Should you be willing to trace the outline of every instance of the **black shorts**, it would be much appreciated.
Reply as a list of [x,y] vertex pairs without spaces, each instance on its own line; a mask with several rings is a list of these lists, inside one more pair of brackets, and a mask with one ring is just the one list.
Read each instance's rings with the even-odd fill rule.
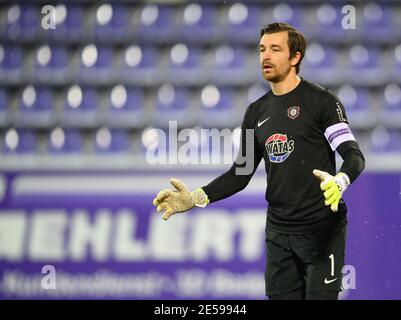
[[346,221],[341,221],[334,226],[334,228],[321,230],[304,234],[285,234],[269,230],[267,231],[266,242],[266,258],[265,287],[267,296],[281,294],[301,289],[305,292],[322,291],[341,291],[342,277],[342,269],[344,265],[345,251],[346,228],[347,224]]

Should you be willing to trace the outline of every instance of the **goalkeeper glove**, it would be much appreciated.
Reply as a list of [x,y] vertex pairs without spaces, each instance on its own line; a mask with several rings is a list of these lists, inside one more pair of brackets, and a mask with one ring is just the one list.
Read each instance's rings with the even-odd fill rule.
[[153,201],[153,205],[157,207],[157,212],[165,211],[162,217],[165,221],[172,215],[178,213],[187,211],[195,207],[205,207],[209,202],[208,198],[206,194],[203,189],[199,188],[191,192],[183,182],[177,179],[173,178],[169,181],[176,190],[172,189],[165,189],[159,192],[156,197]]
[[341,172],[334,176],[333,176],[326,172],[314,169],[313,174],[321,181],[320,188],[324,191],[325,203],[326,206],[330,206],[333,212],[338,212],[338,204],[342,196],[343,192],[347,189],[350,184],[350,179],[345,173]]

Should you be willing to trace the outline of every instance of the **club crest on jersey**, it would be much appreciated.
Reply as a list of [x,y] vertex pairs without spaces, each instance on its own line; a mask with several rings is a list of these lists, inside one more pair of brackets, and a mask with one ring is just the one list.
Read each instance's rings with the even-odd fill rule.
[[287,114],[289,118],[293,120],[297,118],[299,116],[300,112],[300,107],[298,106],[292,106],[287,109]]
[[287,135],[278,133],[272,135],[266,140],[265,147],[268,155],[271,162],[278,163],[284,162],[289,156],[294,149],[294,140],[287,139]]

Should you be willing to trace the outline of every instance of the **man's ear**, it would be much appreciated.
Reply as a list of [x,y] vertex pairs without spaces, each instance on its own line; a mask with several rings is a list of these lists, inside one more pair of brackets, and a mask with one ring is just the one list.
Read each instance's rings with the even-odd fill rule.
[[297,51],[294,56],[295,57],[291,58],[292,62],[291,60],[291,64],[294,68],[300,60],[301,58],[301,53],[298,51]]

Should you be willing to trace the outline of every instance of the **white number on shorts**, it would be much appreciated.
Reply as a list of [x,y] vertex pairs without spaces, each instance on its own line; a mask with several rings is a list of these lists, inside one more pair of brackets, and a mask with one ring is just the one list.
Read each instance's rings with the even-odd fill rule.
[[334,276],[334,254],[331,254],[329,257],[331,261],[331,276]]

